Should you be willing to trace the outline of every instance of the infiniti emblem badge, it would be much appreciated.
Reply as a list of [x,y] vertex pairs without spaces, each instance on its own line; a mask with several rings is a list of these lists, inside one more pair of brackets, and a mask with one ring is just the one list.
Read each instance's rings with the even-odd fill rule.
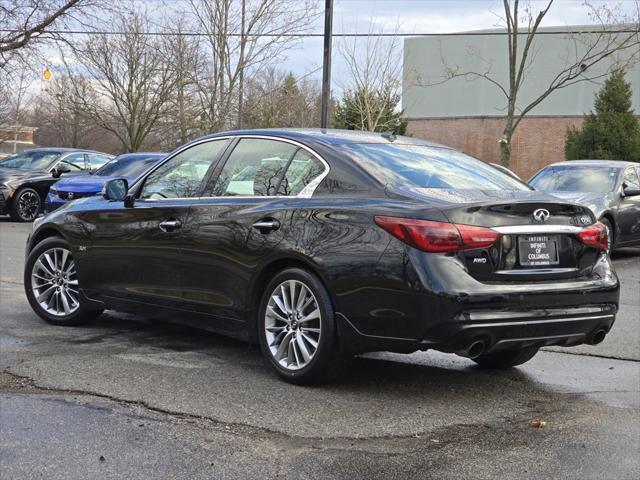
[[71,200],[74,198],[74,193],[72,192],[68,192],[68,199]]
[[543,222],[547,221],[550,216],[550,212],[548,210],[544,209],[538,209],[533,212],[533,217],[536,221]]

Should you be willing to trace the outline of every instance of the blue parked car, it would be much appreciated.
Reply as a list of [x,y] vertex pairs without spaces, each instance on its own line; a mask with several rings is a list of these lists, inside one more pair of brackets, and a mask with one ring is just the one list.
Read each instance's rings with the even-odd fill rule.
[[61,180],[52,185],[46,198],[45,211],[50,212],[64,205],[69,201],[84,197],[98,195],[102,192],[105,183],[115,177],[128,179],[129,185],[153,165],[167,155],[163,153],[131,153],[121,155],[107,163],[92,174],[73,177]]

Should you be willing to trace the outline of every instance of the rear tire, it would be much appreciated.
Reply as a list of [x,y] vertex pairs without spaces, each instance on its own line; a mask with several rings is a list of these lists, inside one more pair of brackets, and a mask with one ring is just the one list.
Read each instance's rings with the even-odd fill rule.
[[13,197],[13,204],[10,213],[12,220],[20,222],[33,222],[42,211],[42,199],[36,190],[32,188],[26,187],[18,190]]
[[527,362],[535,356],[539,350],[539,347],[527,347],[522,349],[486,354],[473,359],[480,367],[490,369],[508,369]]
[[93,320],[102,314],[103,310],[91,305],[81,293],[73,256],[71,249],[67,241],[59,237],[50,237],[40,242],[31,250],[25,263],[24,280],[25,293],[30,304],[35,313],[48,323],[56,325],[69,326],[80,325]]
[[334,348],[336,344],[335,324],[333,307],[327,290],[319,279],[308,271],[298,268],[288,268],[278,273],[266,286],[257,312],[259,341],[262,352],[272,369],[285,381],[296,384],[317,384],[327,380],[338,360],[337,353]]

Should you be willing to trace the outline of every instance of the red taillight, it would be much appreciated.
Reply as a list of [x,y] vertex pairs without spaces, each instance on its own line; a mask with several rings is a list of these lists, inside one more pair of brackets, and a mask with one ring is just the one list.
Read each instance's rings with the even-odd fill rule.
[[476,248],[489,246],[493,244],[500,238],[500,234],[490,228],[414,219],[398,217],[376,216],[375,220],[376,224],[407,244],[421,250],[431,252],[448,252],[455,251],[465,248]]
[[606,227],[602,222],[597,222],[589,226],[583,228],[578,232],[577,236],[580,242],[588,246],[604,250],[608,250],[608,232]]

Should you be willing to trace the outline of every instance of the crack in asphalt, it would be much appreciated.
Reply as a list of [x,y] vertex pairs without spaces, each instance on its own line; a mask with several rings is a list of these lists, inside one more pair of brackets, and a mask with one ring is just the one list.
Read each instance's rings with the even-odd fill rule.
[[563,351],[552,349],[547,348],[543,348],[542,351],[568,355],[581,356],[593,357],[605,359],[610,359],[622,361],[633,362],[637,363],[640,362],[640,359],[628,358],[630,357],[611,356],[589,353],[581,352]]
[[391,435],[364,437],[303,437],[241,423],[227,422],[203,415],[190,414],[152,406],[145,401],[122,399],[111,395],[78,389],[66,389],[39,385],[30,377],[13,373],[7,367],[0,372],[0,394],[47,395],[60,395],[64,402],[72,403],[65,396],[72,395],[106,400],[126,408],[139,408],[194,425],[209,424],[221,432],[233,435],[251,435],[254,440],[266,440],[273,443],[272,447],[289,450],[334,452],[349,451],[388,457],[408,456],[427,449],[439,449],[456,441],[459,430],[474,431],[479,434],[489,429],[508,432],[521,428],[529,422],[531,418],[543,414],[552,414],[558,407],[545,402],[533,401],[525,411],[518,412],[512,416],[501,416],[491,423],[456,423],[424,432],[415,432],[405,435]]

